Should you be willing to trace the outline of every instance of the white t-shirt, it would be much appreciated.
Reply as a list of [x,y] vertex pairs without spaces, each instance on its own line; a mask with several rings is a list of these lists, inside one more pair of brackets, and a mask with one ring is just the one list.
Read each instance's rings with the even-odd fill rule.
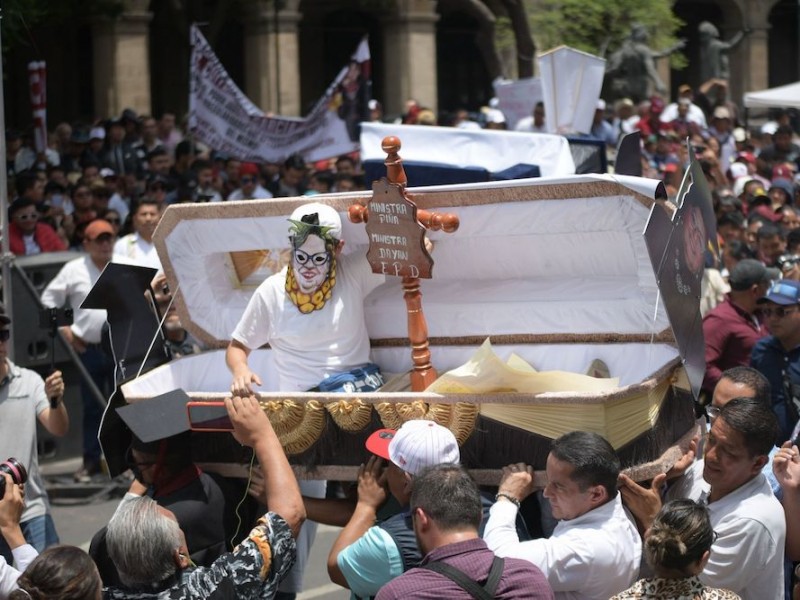
[[141,266],[150,267],[162,271],[162,266],[154,244],[145,240],[137,233],[131,233],[117,240],[114,247],[114,254],[127,257],[134,264]]
[[[83,309],[79,307],[90,292],[103,270],[98,268],[88,254],[66,263],[44,290],[41,297],[42,304],[49,308],[59,308],[69,305],[74,311],[74,320],[71,326],[72,332],[86,342],[92,344],[100,343],[102,335],[102,329],[107,319],[107,311],[102,309]],[[112,260],[119,263],[132,264],[130,260],[124,257],[115,255]]]
[[229,201],[253,199],[269,199],[273,197],[272,193],[271,193],[261,186],[257,185],[251,195],[246,196],[240,187],[231,192],[227,199]]
[[369,264],[363,255],[350,254],[337,260],[336,283],[330,300],[321,309],[303,315],[285,293],[286,268],[264,281],[255,292],[231,337],[250,349],[256,349],[267,343],[272,347],[279,378],[277,390],[286,391],[305,391],[315,386],[328,375],[348,370],[369,362],[370,345],[364,317],[364,297],[386,280],[384,276],[373,274]]
[[574,519],[558,521],[551,537],[520,542],[516,529],[517,508],[511,502],[497,502],[492,506],[483,537],[490,549],[498,556],[524,559],[536,565],[546,576],[558,600],[577,599],[607,600],[611,596],[628,588],[637,578],[641,557],[641,539],[634,523],[623,507],[618,493],[614,499]]

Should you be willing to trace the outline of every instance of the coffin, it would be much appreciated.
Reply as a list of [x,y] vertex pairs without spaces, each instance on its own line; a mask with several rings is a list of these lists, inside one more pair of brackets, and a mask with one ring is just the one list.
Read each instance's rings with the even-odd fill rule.
[[[558,370],[584,374],[594,359],[601,359],[620,385],[603,393],[571,392],[465,394],[395,391],[359,394],[283,393],[269,388],[276,377],[269,347],[252,352],[250,365],[264,380],[260,398],[292,462],[307,468],[313,477],[352,478],[365,455],[364,440],[378,427],[396,427],[411,418],[430,418],[452,429],[460,442],[464,465],[488,474],[509,463],[523,461],[543,470],[551,439],[576,428],[601,433],[617,448],[625,466],[641,466],[643,475],[667,468],[690,438],[694,424],[693,400],[642,235],[652,210],[671,210],[656,197],[657,181],[603,175],[570,177],[407,189],[407,196],[421,208],[456,213],[461,221],[456,233],[430,232],[435,245],[433,278],[420,282],[434,367],[441,373],[462,365],[488,337],[502,360],[515,353],[540,371]],[[127,402],[138,402],[179,387],[195,400],[220,400],[231,386],[223,350],[255,287],[288,260],[287,216],[309,198],[169,206],[156,232],[156,245],[186,329],[216,350],[173,361],[121,386]],[[412,369],[405,305],[399,278],[390,277],[364,301],[373,357],[385,373],[402,374]],[[314,196],[342,213],[345,252],[367,253],[368,241],[364,225],[348,222],[347,209],[354,203],[366,204],[372,192]],[[229,434],[202,434],[203,442],[194,446],[199,462],[234,463],[241,452]]]

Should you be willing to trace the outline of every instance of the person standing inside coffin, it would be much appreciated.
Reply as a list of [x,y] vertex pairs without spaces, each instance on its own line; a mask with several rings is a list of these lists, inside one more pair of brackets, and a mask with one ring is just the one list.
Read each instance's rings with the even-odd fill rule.
[[[279,380],[269,383],[269,389],[296,392],[318,389],[322,385],[329,391],[337,391],[323,384],[335,381],[337,375],[354,374],[349,383],[353,390],[368,391],[376,389],[382,382],[376,367],[369,364],[370,345],[364,315],[364,297],[386,280],[384,276],[374,274],[363,254],[343,256],[342,224],[339,214],[331,207],[317,202],[298,207],[290,217],[289,238],[293,259],[282,271],[268,278],[258,287],[233,333],[226,354],[226,361],[233,377],[231,392],[234,396],[250,396],[256,386],[262,386],[264,382],[248,365],[248,357],[253,350],[270,343]],[[298,563],[282,586],[278,598],[291,599],[301,588],[303,571],[317,525],[307,521],[298,539]],[[303,496],[325,497],[325,481],[304,481],[300,483]]]
[[[86,255],[66,263],[45,289],[41,297],[42,304],[49,308],[60,308],[68,305],[74,310],[74,321],[72,325],[61,327],[60,331],[66,341],[73,347],[105,400],[113,392],[114,374],[113,359],[101,345],[103,327],[106,321],[106,311],[79,308],[105,267],[112,259],[116,236],[112,224],[102,219],[95,219],[85,229],[83,247]],[[74,476],[77,482],[89,482],[94,475],[101,473],[101,449],[97,437],[103,409],[91,388],[82,380],[81,387],[83,414],[82,422],[83,434],[83,466]]]

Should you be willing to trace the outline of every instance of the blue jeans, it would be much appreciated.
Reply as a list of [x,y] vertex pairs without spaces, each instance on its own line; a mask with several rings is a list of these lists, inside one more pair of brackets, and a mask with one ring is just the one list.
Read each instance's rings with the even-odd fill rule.
[[[24,538],[31,545],[40,553],[47,547],[58,544],[59,540],[51,514],[47,514],[42,516],[33,518],[20,524]],[[9,564],[12,564],[13,556],[9,547],[1,535],[0,538],[0,552]]]
[[[85,466],[95,466],[100,464],[101,450],[98,438],[99,429],[103,413],[103,408],[92,393],[88,385],[82,381],[81,388],[83,415],[82,423],[83,439],[83,461]],[[85,352],[79,355],[83,364],[105,399],[107,401],[113,390],[114,365],[112,360],[103,350],[98,343],[89,346]]]

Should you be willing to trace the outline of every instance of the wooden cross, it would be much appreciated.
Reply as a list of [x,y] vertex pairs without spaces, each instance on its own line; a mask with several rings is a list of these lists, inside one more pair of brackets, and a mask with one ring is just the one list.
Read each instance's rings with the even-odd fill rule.
[[415,204],[406,197],[405,190],[407,179],[399,153],[402,144],[396,136],[388,136],[382,140],[382,148],[386,154],[387,177],[373,183],[373,195],[367,206],[356,204],[349,207],[349,219],[355,223],[365,223],[370,244],[367,258],[375,273],[402,277],[402,282],[407,309],[409,339],[412,350],[413,369],[411,373],[411,388],[413,392],[423,391],[438,377],[431,363],[427,325],[423,311],[419,278],[432,278],[433,260],[425,246],[425,233],[427,229],[440,230],[451,233],[459,228],[459,216],[448,213],[438,213],[417,208]]

